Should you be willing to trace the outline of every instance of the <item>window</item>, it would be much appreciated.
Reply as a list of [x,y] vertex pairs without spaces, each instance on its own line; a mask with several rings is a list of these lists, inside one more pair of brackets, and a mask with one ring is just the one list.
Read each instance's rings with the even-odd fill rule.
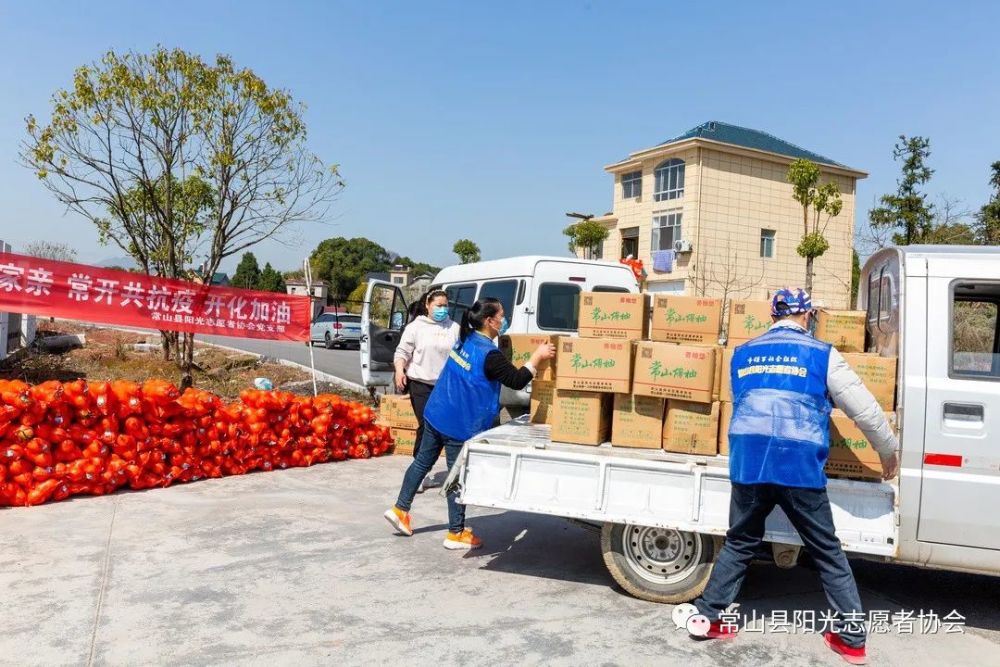
[[474,304],[477,286],[474,282],[469,284],[452,285],[445,288],[449,303],[449,313],[451,318],[456,322],[460,322],[465,311]]
[[544,283],[539,288],[537,310],[537,324],[540,329],[549,330],[574,331],[578,328],[578,310],[580,287],[576,285],[559,283]]
[[766,229],[762,229],[760,236],[760,257],[765,258],[774,258],[775,230]]
[[395,284],[400,285],[404,285],[405,283],[405,278],[402,276],[396,276],[392,278],[392,283]]
[[510,323],[513,323],[513,314],[514,302],[517,290],[518,284],[516,280],[500,280],[496,281],[485,282],[480,289],[479,299],[490,297],[499,299],[503,305],[504,311]]
[[651,248],[653,251],[673,249],[674,242],[681,239],[681,225],[682,213],[679,211],[655,215],[653,221]]
[[678,159],[671,159],[658,166],[655,171],[655,182],[654,201],[672,200],[684,196],[684,181],[685,163]]
[[626,199],[641,197],[642,174],[641,170],[624,174],[621,176],[622,192],[622,197]]
[[340,323],[345,324],[356,325],[360,324],[361,320],[360,316],[356,315],[340,315],[337,319]]
[[[994,284],[971,285],[966,283],[960,283],[953,288],[951,342],[951,377],[1000,379],[1000,348],[998,344],[997,318],[1000,301],[1000,285]],[[983,292],[983,296],[969,294]]]
[[630,228],[625,228],[621,230],[621,258],[625,258],[630,255],[634,258],[638,257],[639,227],[632,227]]
[[879,311],[878,305],[879,299],[879,277],[871,273],[869,280],[867,303],[867,321],[872,324],[877,323]]

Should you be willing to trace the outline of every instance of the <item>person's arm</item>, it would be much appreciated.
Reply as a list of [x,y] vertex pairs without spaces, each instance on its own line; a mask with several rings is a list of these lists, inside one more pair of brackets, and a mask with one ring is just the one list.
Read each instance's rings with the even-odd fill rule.
[[835,406],[843,410],[848,417],[852,419],[870,442],[882,461],[884,477],[889,480],[894,476],[898,462],[898,441],[880,405],[855,372],[850,367],[839,351],[831,348],[827,378],[828,389]]
[[518,370],[498,349],[487,354],[484,364],[484,372],[487,378],[492,381],[498,381],[505,386],[515,390],[521,390],[530,383],[535,375],[535,369],[530,361]]
[[411,360],[416,344],[416,327],[412,323],[404,329],[394,354],[393,361],[395,372],[395,381],[397,389],[401,391],[405,388],[406,382],[406,370]]
[[523,389],[534,377],[537,373],[536,369],[541,362],[552,358],[555,354],[555,346],[548,343],[541,345],[537,348],[528,362],[520,369],[515,368],[511,362],[498,350],[491,351],[486,357],[484,364],[484,372],[488,379],[499,382],[505,386],[515,390]]

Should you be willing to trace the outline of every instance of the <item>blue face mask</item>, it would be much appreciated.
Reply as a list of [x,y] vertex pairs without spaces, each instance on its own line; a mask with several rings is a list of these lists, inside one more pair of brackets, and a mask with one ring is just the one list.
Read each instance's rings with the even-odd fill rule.
[[447,319],[449,315],[447,306],[439,306],[433,308],[431,318],[436,322],[442,322]]
[[509,328],[509,323],[505,315],[501,321],[501,325],[498,333],[501,335],[505,334]]

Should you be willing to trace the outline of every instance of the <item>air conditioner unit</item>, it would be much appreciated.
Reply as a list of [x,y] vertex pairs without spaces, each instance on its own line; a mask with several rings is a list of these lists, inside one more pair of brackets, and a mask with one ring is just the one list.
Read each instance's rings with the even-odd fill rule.
[[688,253],[692,251],[692,244],[687,240],[682,239],[674,242],[673,248],[676,253]]

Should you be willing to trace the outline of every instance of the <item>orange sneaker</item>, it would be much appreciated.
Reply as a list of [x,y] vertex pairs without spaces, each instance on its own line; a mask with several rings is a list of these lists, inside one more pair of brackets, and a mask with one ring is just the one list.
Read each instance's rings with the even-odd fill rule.
[[466,528],[460,533],[456,533],[448,532],[443,543],[444,548],[452,550],[468,550],[480,548],[482,545],[481,541],[474,535],[470,529]]
[[411,527],[411,519],[409,513],[402,510],[394,506],[384,513],[384,518],[400,532],[404,535],[409,536],[413,536],[413,531]]

